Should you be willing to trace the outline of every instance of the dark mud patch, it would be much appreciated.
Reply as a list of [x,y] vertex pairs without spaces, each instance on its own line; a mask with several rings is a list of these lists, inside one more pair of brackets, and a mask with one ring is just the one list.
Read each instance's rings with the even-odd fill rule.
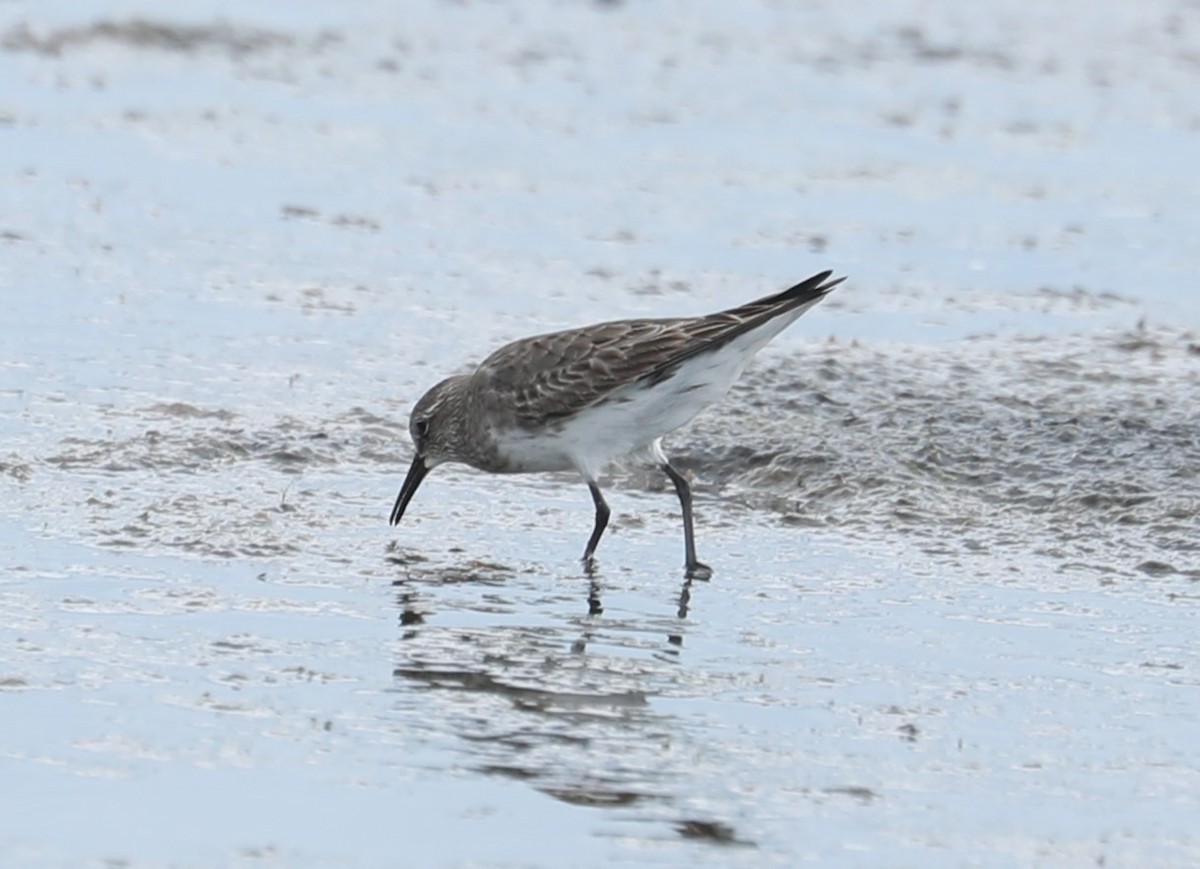
[[59,57],[69,50],[101,43],[109,43],[136,49],[192,53],[203,50],[223,50],[234,56],[243,55],[275,46],[292,44],[291,38],[281,34],[264,31],[238,29],[226,23],[192,26],[136,19],[126,22],[99,22],[88,25],[60,28],[39,33],[23,23],[7,31],[0,43],[6,51],[36,53]]
[[[1144,327],[1119,334],[1009,341],[982,338],[950,346],[834,346],[755,369],[734,389],[728,404],[705,415],[676,438],[675,457],[694,472],[699,485],[779,514],[785,522],[804,527],[828,527],[867,537],[897,533],[930,554],[959,557],[993,550],[1041,554],[1063,564],[1091,563],[1098,571],[1143,576],[1193,571],[1200,561],[1200,364],[1190,350],[1193,334]],[[1144,563],[1165,564],[1170,570],[1145,571]]]
[[[696,488],[721,502],[703,513],[713,522],[737,507],[773,512],[786,525],[865,538],[906,540],[927,556],[1004,572],[1024,556],[1048,557],[1062,571],[1155,579],[1197,575],[1200,566],[1200,363],[1192,333],[1144,327],[1118,333],[1015,339],[982,337],[949,345],[828,345],[785,359],[769,356],[748,372],[726,400],[668,439],[668,452],[693,476]],[[46,485],[86,506],[89,524],[113,546],[164,545],[209,555],[289,553],[328,522],[344,502],[363,512],[355,493],[323,492],[309,484],[313,475],[397,475],[410,454],[402,419],[391,420],[359,407],[322,416],[259,416],[165,400],[135,409],[102,411],[103,427],[80,420],[43,456],[11,454],[1,468],[17,485]],[[664,489],[666,479],[654,471],[617,476],[615,484]]]
[[[99,44],[110,44],[130,49],[193,54],[204,52],[219,52],[238,58],[274,49],[290,47],[297,44],[297,38],[281,32],[241,26],[222,21],[205,24],[185,24],[138,18],[125,21],[102,21],[89,24],[37,31],[24,22],[8,30],[0,41],[0,47],[9,52],[26,52],[59,57],[71,51]],[[326,32],[315,40],[314,45],[327,43],[337,38]]]

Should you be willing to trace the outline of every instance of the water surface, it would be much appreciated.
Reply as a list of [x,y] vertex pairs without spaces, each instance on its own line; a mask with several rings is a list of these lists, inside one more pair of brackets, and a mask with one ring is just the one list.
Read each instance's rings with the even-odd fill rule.
[[[20,865],[574,865],[624,861],[764,865],[1192,865],[1199,859],[1196,619],[1200,489],[1200,315],[1193,6],[1164,0],[1095,13],[1090,5],[742,4],[411,5],[206,3],[169,15],[153,4],[7,4],[0,21],[0,158],[8,207],[0,223],[0,694],[6,725],[0,733],[0,854]],[[427,386],[519,335],[621,316],[667,316],[733,306],[830,267],[850,280],[771,346],[726,400],[667,441],[696,488],[699,556],[717,569],[712,582],[685,582],[674,492],[656,471],[619,466],[604,481],[615,516],[592,578],[576,562],[592,523],[587,489],[569,476],[496,478],[446,467],[429,477],[398,530],[385,520],[410,455],[407,410]]]

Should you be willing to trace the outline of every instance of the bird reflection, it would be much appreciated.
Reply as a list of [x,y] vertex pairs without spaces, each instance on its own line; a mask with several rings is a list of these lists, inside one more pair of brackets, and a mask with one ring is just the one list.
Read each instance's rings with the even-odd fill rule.
[[692,577],[688,576],[683,582],[678,599],[677,617],[683,619],[688,617],[691,598],[691,588],[693,581]]
[[[453,750],[453,767],[514,779],[561,802],[594,809],[625,808],[647,800],[658,812],[680,800],[680,824],[708,819],[682,813],[691,770],[663,764],[663,751],[686,725],[660,709],[654,698],[677,691],[686,658],[683,643],[692,604],[692,580],[663,584],[661,575],[605,575],[598,571],[549,576],[533,568],[482,563],[449,552],[433,560],[397,548],[386,554],[399,642],[387,645],[396,691],[391,695],[397,720],[431,745]],[[619,593],[620,600],[605,611],[603,597]]]
[[391,585],[396,589],[396,602],[399,613],[398,620],[400,627],[407,629],[401,632],[401,639],[408,640],[416,636],[416,627],[425,623],[425,614],[418,608],[419,596],[415,587],[406,578],[394,580]]
[[[457,565],[433,565],[427,557],[406,551],[392,543],[385,552],[385,560],[403,573],[392,581],[398,613],[397,620],[402,630],[400,638],[408,641],[416,636],[418,627],[424,625],[429,614],[427,587],[468,583],[489,586],[504,586],[513,576],[514,568],[473,560]],[[584,567],[586,619],[594,619],[604,614],[604,585],[601,573],[593,563]],[[693,584],[698,577],[686,576],[675,599],[676,618],[686,620],[691,613]],[[666,639],[674,647],[682,646],[682,632],[670,632]],[[573,650],[578,652],[587,647],[587,636]]]
[[588,616],[600,616],[603,612],[603,607],[601,599],[601,584],[594,571],[588,570],[588,592],[587,596]]
[[[586,602],[589,616],[600,616],[604,611],[602,599],[602,586],[597,570],[589,569],[586,573],[588,581]],[[689,616],[691,601],[691,591],[694,580],[690,575],[683,582],[677,600],[677,618],[684,619]]]

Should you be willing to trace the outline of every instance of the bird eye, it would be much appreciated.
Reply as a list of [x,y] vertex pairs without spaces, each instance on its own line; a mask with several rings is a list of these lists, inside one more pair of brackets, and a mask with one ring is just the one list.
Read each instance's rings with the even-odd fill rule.
[[419,419],[414,422],[413,428],[417,439],[424,439],[428,432],[429,427],[429,423],[428,419]]

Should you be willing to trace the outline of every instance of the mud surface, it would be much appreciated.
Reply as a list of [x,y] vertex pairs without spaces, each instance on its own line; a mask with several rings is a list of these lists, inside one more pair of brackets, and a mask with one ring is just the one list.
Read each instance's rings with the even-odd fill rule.
[[[1074,1],[1035,11],[1026,4],[508,4],[202,3],[176,18],[154,4],[7,4],[0,12],[0,330],[0,778],[0,855],[20,865],[578,865],[620,861],[762,865],[1193,865],[1200,859],[1195,624],[1200,574],[1200,211],[1200,6],[1166,0],[1105,9]],[[410,454],[406,413],[424,388],[513,337],[618,316],[666,316],[728,308],[828,267],[851,279],[771,346],[725,400],[667,442],[695,483],[700,557],[717,569],[713,582],[685,582],[677,505],[666,479],[639,467],[616,467],[605,481],[615,518],[591,579],[576,564],[592,521],[587,489],[568,476],[496,478],[440,467],[395,531],[385,521]]]

